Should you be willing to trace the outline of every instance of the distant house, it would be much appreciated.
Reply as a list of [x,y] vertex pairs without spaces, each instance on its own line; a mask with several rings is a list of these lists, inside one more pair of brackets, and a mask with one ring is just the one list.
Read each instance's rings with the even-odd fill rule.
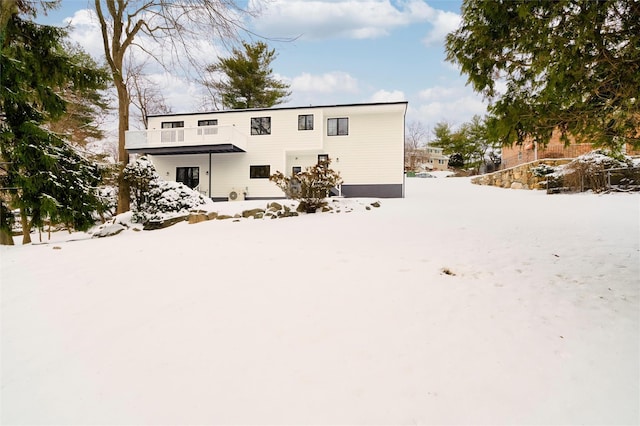
[[424,149],[426,153],[424,167],[429,170],[438,171],[444,171],[448,170],[448,163],[449,157],[443,153],[443,148],[434,147],[429,145],[427,145]]
[[412,149],[408,149],[405,153],[405,171],[418,171],[422,170],[435,171],[437,170],[444,171],[448,170],[448,164],[449,156],[443,154],[443,149],[427,145],[428,146]]
[[282,191],[267,178],[277,170],[289,175],[327,159],[331,159],[331,168],[340,172],[344,182],[339,190],[344,197],[369,197],[398,198],[404,196],[404,131],[407,102],[359,104],[218,111],[202,113],[156,115],[148,117],[148,129],[143,131],[127,131],[125,146],[129,153],[147,155],[163,178],[184,183],[215,200],[242,199],[264,199],[282,197]]

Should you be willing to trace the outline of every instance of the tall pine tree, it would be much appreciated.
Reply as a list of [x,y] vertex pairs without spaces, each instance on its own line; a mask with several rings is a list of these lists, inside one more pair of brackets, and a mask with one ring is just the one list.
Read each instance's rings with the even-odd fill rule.
[[289,85],[278,80],[272,76],[273,71],[270,66],[276,55],[274,48],[269,50],[267,45],[263,42],[252,44],[244,43],[245,52],[235,48],[231,57],[223,58],[217,63],[208,66],[206,71],[222,73],[219,80],[206,83],[207,85],[217,91],[222,98],[223,107],[233,109],[260,108],[268,108],[283,102],[290,93],[288,89]]
[[61,137],[48,129],[47,124],[61,118],[66,111],[67,102],[63,96],[64,89],[71,87],[75,90],[104,86],[106,77],[104,73],[85,64],[76,62],[62,47],[61,41],[65,35],[64,29],[37,24],[22,16],[35,17],[36,11],[32,3],[18,0],[3,0],[0,11],[0,112],[2,119],[0,126],[0,155],[6,171],[2,184],[2,197],[14,208],[19,208],[23,230],[23,243],[31,242],[29,232],[32,227],[42,227],[46,220],[65,224],[79,230],[85,230],[93,223],[92,214],[100,205],[95,190],[100,178],[97,168],[82,156]]

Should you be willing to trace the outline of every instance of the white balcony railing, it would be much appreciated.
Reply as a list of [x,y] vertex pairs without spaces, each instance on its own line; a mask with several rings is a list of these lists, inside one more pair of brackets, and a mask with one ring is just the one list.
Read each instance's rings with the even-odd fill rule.
[[231,144],[241,149],[246,151],[247,143],[247,137],[237,130],[235,126],[201,126],[197,127],[190,127],[166,129],[134,131],[127,131],[125,135],[125,148],[129,150],[150,148],[173,147],[181,147],[205,145],[214,145]]

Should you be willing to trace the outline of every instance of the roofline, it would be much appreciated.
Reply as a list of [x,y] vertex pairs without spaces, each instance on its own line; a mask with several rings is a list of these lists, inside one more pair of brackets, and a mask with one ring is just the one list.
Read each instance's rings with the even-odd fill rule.
[[146,117],[168,117],[190,115],[197,115],[218,114],[240,112],[252,112],[282,110],[316,109],[340,107],[360,107],[384,105],[397,105],[402,104],[407,105],[409,101],[395,101],[393,102],[358,103],[347,104],[311,105],[307,106],[285,107],[257,108],[241,109],[219,110],[200,112],[186,112],[180,113],[158,114],[152,114]]

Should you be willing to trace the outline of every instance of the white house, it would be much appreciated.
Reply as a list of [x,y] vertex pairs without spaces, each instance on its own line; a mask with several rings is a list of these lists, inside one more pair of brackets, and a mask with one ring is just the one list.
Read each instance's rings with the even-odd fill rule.
[[219,111],[202,113],[155,115],[148,117],[148,129],[143,131],[127,131],[125,147],[130,154],[146,154],[164,179],[182,182],[215,200],[240,199],[266,199],[283,197],[282,191],[267,178],[277,171],[292,174],[327,158],[331,159],[331,168],[339,172],[344,182],[340,189],[344,197],[369,197],[398,198],[404,196],[404,131],[407,102],[359,104]]

